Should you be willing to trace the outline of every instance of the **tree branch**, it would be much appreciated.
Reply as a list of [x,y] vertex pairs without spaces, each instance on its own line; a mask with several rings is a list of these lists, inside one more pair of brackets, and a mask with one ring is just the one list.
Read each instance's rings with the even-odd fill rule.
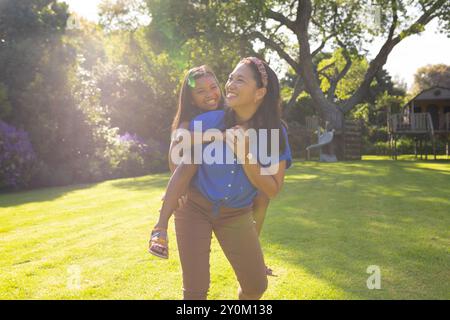
[[312,12],[311,0],[299,0],[299,10],[300,14],[298,17],[298,23],[299,27],[297,35],[300,46],[300,63],[302,67],[300,71],[305,84],[306,89],[316,104],[318,111],[325,120],[332,120],[332,126],[336,128],[340,128],[342,124],[342,114],[339,112],[335,113],[341,109],[336,109],[336,105],[326,99],[326,98],[320,87],[316,72],[314,70],[308,37],[308,27]]
[[324,36],[324,38],[318,48],[317,48],[311,53],[312,57],[316,56],[324,47],[325,46],[327,41],[336,35],[337,34],[333,33],[327,36]]
[[409,35],[417,33],[420,31],[417,27],[419,25],[425,25],[430,21],[433,16],[433,13],[445,3],[445,0],[438,0],[431,6],[429,10],[425,12],[409,27],[393,39],[393,36],[397,22],[396,13],[396,1],[392,0],[392,8],[394,11],[393,21],[391,25],[388,38],[374,59],[370,62],[368,70],[367,70],[362,83],[352,96],[344,103],[343,108],[344,112],[348,112],[350,110],[357,104],[361,102],[363,98],[367,93],[370,87],[370,84],[376,74],[386,62],[388,56],[394,47],[402,40]]
[[288,109],[292,107],[295,103],[297,99],[297,98],[302,91],[304,91],[304,84],[302,80],[300,75],[298,75],[295,82],[294,86],[294,90],[290,99],[286,107]]
[[335,79],[333,79],[330,83],[330,87],[328,91],[327,92],[327,97],[329,101],[334,101],[335,92],[337,88],[337,86],[340,80],[347,74],[351,67],[352,63],[351,57],[350,56],[345,45],[342,41],[341,42],[337,36],[336,40],[339,45],[343,50],[342,54],[343,54],[345,61],[346,59],[346,64],[342,70],[338,74]]
[[[305,91],[305,86],[303,81],[302,80],[301,75],[298,75],[295,82],[294,86],[294,90],[288,103],[287,104],[286,108],[290,108],[293,106],[301,92]],[[332,62],[319,70],[317,74],[321,74],[329,79],[327,74],[323,73],[325,71],[334,65],[335,65],[335,62]]]
[[297,26],[295,22],[289,19],[282,14],[274,11],[270,9],[268,9],[267,12],[267,16],[272,19],[277,21],[288,28],[295,33],[297,33]]
[[277,52],[279,56],[287,62],[296,72],[297,73],[299,73],[300,67],[299,63],[298,63],[282,48],[280,44],[277,43],[273,40],[268,38],[258,31],[256,31],[252,33],[253,36],[258,38],[268,46]]
[[388,40],[393,38],[394,33],[398,23],[397,2],[396,0],[391,0],[391,6],[393,13],[393,21],[390,28],[388,36]]
[[318,74],[322,74],[323,72],[324,71],[335,65],[335,62],[334,61],[329,64],[325,66],[317,72]]

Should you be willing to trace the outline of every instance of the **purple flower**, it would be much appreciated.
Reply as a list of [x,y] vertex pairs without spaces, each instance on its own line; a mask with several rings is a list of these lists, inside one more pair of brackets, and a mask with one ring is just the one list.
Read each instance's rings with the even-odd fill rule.
[[36,159],[36,156],[30,141],[28,135],[24,130],[18,129],[0,120],[0,186],[7,186],[16,188],[27,183],[31,172],[33,163]]
[[138,153],[143,153],[147,152],[148,148],[148,146],[143,139],[136,134],[131,134],[127,132],[123,135],[119,136],[119,141],[124,143],[128,143],[132,146],[131,147],[135,148],[140,152]]

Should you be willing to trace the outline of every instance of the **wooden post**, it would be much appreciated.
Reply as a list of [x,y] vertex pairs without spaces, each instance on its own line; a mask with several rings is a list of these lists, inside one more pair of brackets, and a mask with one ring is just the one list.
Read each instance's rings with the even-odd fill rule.
[[391,151],[392,159],[395,160],[394,144],[394,138],[392,134],[391,139]]
[[392,142],[392,135],[390,132],[388,142],[390,157],[392,159],[393,159],[393,155]]
[[434,136],[433,135],[432,142],[433,153],[434,155],[434,160],[438,159],[436,157],[436,140]]
[[447,140],[446,145],[446,156],[448,160],[449,157],[449,144]]
[[397,144],[396,137],[394,134],[394,160],[397,160]]
[[417,142],[418,144],[417,138],[414,138],[414,151],[415,159],[417,159]]
[[423,141],[421,137],[419,141],[420,156],[420,160],[423,160]]

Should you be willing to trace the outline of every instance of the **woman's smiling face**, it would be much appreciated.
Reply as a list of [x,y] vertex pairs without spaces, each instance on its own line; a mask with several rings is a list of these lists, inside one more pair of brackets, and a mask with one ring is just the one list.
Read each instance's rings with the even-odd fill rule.
[[227,82],[225,86],[226,96],[226,102],[228,106],[235,110],[246,106],[255,104],[256,100],[257,86],[256,81],[254,78],[253,72],[250,66],[244,63],[239,63],[230,75]]
[[194,105],[202,110],[207,111],[211,111],[217,109],[221,96],[221,92],[219,87],[214,77],[210,75],[206,75],[199,78],[195,80],[195,88],[191,88],[192,99]]

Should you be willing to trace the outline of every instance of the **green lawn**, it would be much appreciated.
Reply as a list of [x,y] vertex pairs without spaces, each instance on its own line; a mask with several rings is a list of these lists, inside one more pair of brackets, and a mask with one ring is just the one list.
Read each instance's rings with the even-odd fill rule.
[[[267,263],[279,276],[269,278],[269,287],[263,299],[450,299],[450,161],[394,161],[365,156],[364,161],[335,163],[297,162],[288,173],[283,191],[270,207],[261,239]],[[0,195],[0,299],[181,299],[181,272],[172,220],[170,227],[170,260],[162,260],[147,254],[148,234],[155,220],[168,175],[160,174],[131,179],[112,180],[97,184],[45,189]],[[233,272],[216,241],[214,239],[211,256],[211,280],[210,299],[235,299],[237,290],[237,284]],[[369,274],[365,272],[369,265],[378,265],[381,271],[381,290],[369,290],[365,284]]]

